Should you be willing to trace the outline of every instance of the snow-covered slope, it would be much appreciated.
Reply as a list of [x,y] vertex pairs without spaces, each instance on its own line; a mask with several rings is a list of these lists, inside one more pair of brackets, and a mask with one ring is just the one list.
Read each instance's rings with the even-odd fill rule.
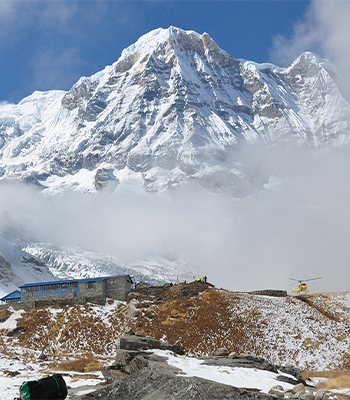
[[153,31],[140,38],[136,43],[124,50],[119,61],[90,77],[83,77],[67,93],[56,91],[42,93],[36,92],[16,105],[6,104],[0,106],[0,168],[2,179],[20,179],[52,192],[72,188],[89,192],[108,186],[113,190],[122,182],[131,182],[134,187],[143,187],[151,191],[161,191],[192,179],[198,181],[207,188],[216,190],[222,186],[228,187],[234,195],[249,183],[249,172],[230,154],[241,142],[254,143],[274,143],[284,141],[310,146],[339,146],[347,143],[350,120],[350,105],[341,95],[328,70],[335,74],[329,63],[310,53],[303,53],[289,68],[283,69],[270,64],[262,64],[236,59],[224,51],[205,33],[201,35],[172,27]]
[[49,270],[47,266],[39,259],[30,254],[19,249],[6,239],[0,234],[0,298],[18,289],[19,286],[25,283],[32,282],[39,282],[52,280],[54,276]]

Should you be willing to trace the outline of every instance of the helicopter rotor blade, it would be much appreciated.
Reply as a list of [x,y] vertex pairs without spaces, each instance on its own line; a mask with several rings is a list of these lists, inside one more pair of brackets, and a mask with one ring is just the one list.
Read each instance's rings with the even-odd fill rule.
[[305,281],[310,281],[315,280],[322,279],[322,277],[318,277],[316,278],[312,278],[304,280]]
[[[322,277],[316,277],[318,278],[313,278],[302,280],[296,280],[298,279],[290,278],[290,279],[296,282],[300,282],[298,283],[300,284],[304,282],[311,281],[315,280],[322,279]],[[293,283],[291,284],[289,284],[289,286],[293,285]]]

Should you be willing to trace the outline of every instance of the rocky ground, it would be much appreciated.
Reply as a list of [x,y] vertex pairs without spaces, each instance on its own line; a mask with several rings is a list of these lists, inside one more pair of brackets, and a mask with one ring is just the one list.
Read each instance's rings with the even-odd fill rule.
[[[181,346],[172,346],[163,341],[132,335],[121,337],[115,362],[110,366],[101,368],[109,386],[83,396],[71,396],[72,399],[86,400],[103,399],[110,400],[118,398],[127,400],[146,399],[160,400],[171,399],[185,400],[194,398],[203,400],[218,399],[268,400],[277,397],[282,398],[308,400],[326,400],[334,396],[322,390],[318,390],[306,384],[299,369],[291,366],[274,366],[262,358],[234,353],[229,354],[228,349],[220,349],[215,356],[202,358],[201,363],[204,367],[209,366],[225,367],[229,369],[236,368],[268,371],[275,374],[276,384],[270,389],[268,394],[257,388],[243,388],[233,387],[234,377],[229,385],[215,381],[215,375],[206,380],[196,376],[187,376],[182,369],[167,364],[167,357],[154,353],[154,349],[169,350],[176,354],[185,354],[185,349]],[[285,390],[282,383],[289,386]],[[277,386],[278,380],[281,384]]]

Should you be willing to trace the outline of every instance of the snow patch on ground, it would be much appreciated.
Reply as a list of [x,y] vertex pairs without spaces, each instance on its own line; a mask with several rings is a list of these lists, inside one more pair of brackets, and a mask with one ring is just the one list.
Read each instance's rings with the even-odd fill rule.
[[[181,369],[188,377],[198,377],[224,384],[244,388],[252,388],[259,389],[266,393],[274,386],[281,383],[276,380],[278,374],[272,372],[254,369],[222,366],[215,366],[203,365],[203,360],[191,357],[179,357],[168,351],[154,350],[155,353],[161,356],[166,356],[168,359],[168,364]],[[284,389],[288,389],[293,388],[293,385],[281,382]]]
[[17,319],[20,319],[22,315],[25,311],[23,310],[14,311],[10,306],[9,311],[13,312],[12,313],[11,316],[5,321],[1,323],[0,324],[0,330],[12,330],[16,328],[17,326]]

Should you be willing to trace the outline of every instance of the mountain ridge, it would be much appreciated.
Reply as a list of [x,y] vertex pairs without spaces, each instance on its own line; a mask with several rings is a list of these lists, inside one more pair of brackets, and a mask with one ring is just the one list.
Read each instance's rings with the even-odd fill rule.
[[216,190],[213,181],[221,179],[234,195],[239,195],[242,175],[249,181],[246,170],[229,158],[239,144],[294,142],[299,145],[315,147],[347,145],[350,122],[350,105],[341,95],[324,65],[330,63],[310,53],[304,53],[289,67],[284,69],[268,64],[260,64],[236,59],[225,52],[206,34],[202,35],[172,27],[152,31],[124,50],[118,61],[89,78],[83,77],[67,92],[55,91],[43,93],[36,92],[15,106],[7,105],[0,106],[0,118],[3,122],[2,129],[1,169],[2,179],[20,179],[52,192],[73,188],[90,192],[110,184],[114,190],[128,174],[139,180],[142,188],[151,191],[162,191],[193,179],[210,190]]

